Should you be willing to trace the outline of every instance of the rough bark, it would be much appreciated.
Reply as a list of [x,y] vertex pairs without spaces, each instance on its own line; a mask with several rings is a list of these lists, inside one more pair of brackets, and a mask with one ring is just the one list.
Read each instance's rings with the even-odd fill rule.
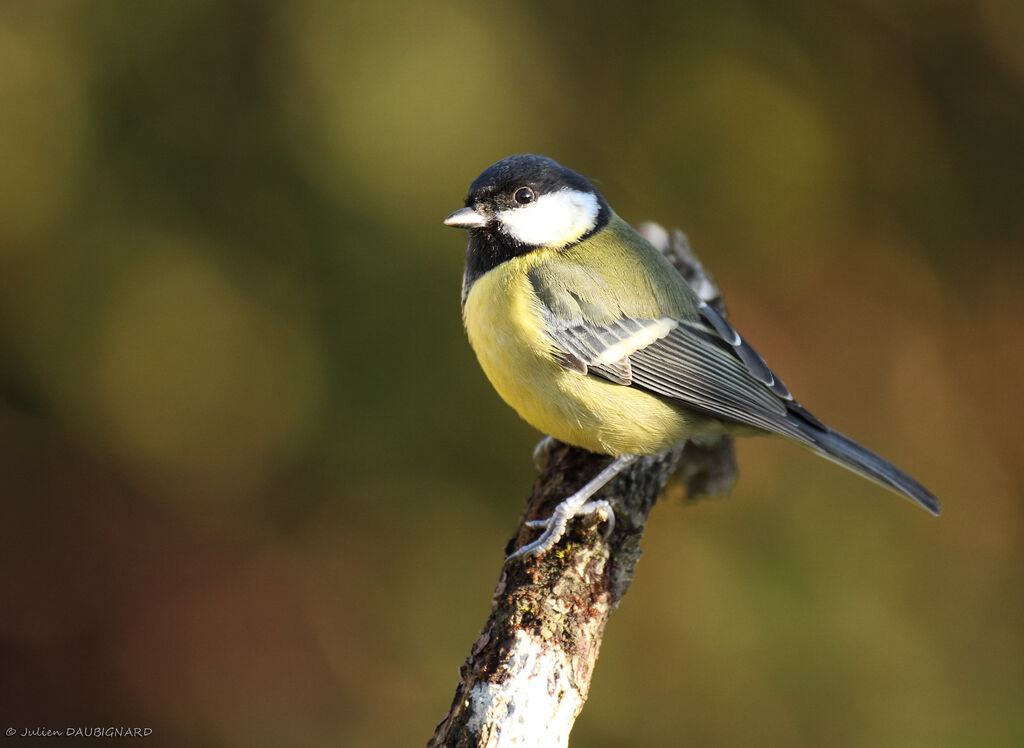
[[[613,527],[598,513],[573,520],[557,546],[544,556],[504,563],[493,597],[491,615],[462,668],[450,710],[438,725],[427,746],[472,747],[533,746],[549,748],[568,745],[570,731],[586,699],[609,614],[626,593],[641,552],[640,544],[648,513],[674,474],[680,487],[690,498],[727,492],[736,480],[736,465],[732,439],[726,437],[706,443],[682,445],[663,455],[638,460],[598,494],[616,507]],[[535,537],[537,531],[524,526],[527,520],[549,517],[555,506],[603,468],[610,458],[557,443],[547,452],[547,464],[539,475],[516,533],[504,549],[506,555]],[[689,249],[685,236],[677,231],[670,235],[657,225],[647,223],[639,229],[670,258],[701,296],[725,312],[716,284]]]

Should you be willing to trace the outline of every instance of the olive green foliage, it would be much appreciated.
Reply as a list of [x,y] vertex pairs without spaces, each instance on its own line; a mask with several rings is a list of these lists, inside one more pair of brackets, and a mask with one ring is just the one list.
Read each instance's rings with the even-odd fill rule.
[[1024,13],[1018,0],[678,3],[281,2],[64,0],[0,5],[0,683],[2,727],[132,725],[154,729],[147,746],[403,746],[425,742],[451,698],[457,669],[484,621],[502,553],[532,479],[533,434],[489,389],[464,339],[458,309],[464,235],[440,225],[484,166],[512,152],[543,152],[593,178],[622,217],[682,227],[723,288],[736,325],[815,414],[904,467],[941,498],[941,520],[779,440],[741,442],[741,480],[729,499],[655,508],[634,586],[610,622],[590,701],[574,732],[574,746],[1011,746],[1024,744],[1024,461],[1020,450],[1024,372],[1022,269],[1024,170]]

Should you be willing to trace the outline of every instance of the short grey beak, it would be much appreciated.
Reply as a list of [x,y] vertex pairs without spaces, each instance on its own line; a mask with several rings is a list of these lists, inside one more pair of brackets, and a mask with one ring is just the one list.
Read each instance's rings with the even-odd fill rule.
[[467,229],[484,227],[488,220],[482,215],[470,207],[466,207],[456,211],[447,216],[443,222],[446,226]]

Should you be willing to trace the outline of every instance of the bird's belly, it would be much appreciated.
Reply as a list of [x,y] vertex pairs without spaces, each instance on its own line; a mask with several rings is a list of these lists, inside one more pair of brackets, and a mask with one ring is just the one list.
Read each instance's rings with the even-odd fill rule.
[[517,279],[492,271],[475,282],[467,298],[464,315],[468,336],[483,370],[499,395],[525,420],[539,430],[567,443],[600,453],[613,454],[656,454],[689,438],[707,436],[722,432],[718,424],[680,405],[632,387],[616,384],[594,375],[583,374],[563,368],[546,347],[540,310],[532,306],[532,296],[523,289],[509,289],[495,284],[515,284]]

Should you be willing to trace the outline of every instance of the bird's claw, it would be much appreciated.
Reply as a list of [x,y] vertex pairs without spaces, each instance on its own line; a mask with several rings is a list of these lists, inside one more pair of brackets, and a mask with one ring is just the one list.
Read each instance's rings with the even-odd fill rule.
[[557,506],[548,519],[530,520],[523,524],[532,529],[543,529],[541,535],[533,541],[524,545],[508,556],[507,560],[543,555],[551,550],[565,533],[569,521],[573,518],[592,513],[600,513],[607,524],[602,536],[607,539],[614,530],[615,516],[610,502],[604,499],[585,503],[574,511],[570,508],[565,508],[564,503]]

